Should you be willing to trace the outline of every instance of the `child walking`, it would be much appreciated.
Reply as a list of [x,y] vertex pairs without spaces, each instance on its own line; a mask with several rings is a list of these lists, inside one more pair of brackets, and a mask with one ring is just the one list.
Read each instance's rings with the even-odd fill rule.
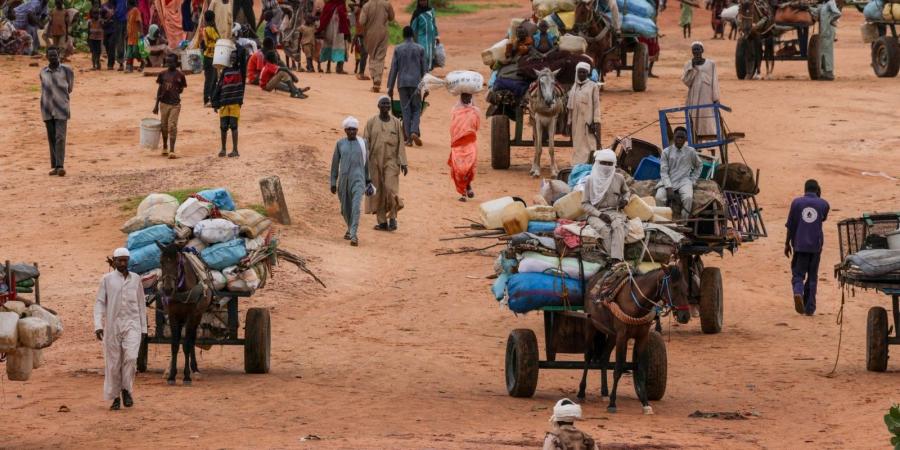
[[126,47],[125,51],[126,63],[126,73],[131,73],[134,69],[134,59],[138,58],[140,62],[139,72],[144,70],[144,61],[140,54],[138,45],[141,38],[143,27],[142,18],[140,10],[137,6],[136,0],[128,0],[129,10],[127,15],[126,30]]
[[102,44],[104,37],[104,25],[100,17],[100,12],[99,8],[95,7],[89,13],[88,27],[89,33],[88,38],[88,42],[91,53],[92,61],[92,66],[91,70],[101,70],[100,60],[101,56]]
[[238,157],[238,125],[245,89],[245,80],[246,74],[242,64],[238,62],[240,51],[234,51],[231,56],[231,67],[225,67],[222,71],[211,100],[213,108],[220,114],[221,148],[218,157],[226,157],[227,132],[230,128],[232,135],[232,152],[227,154],[228,157]]

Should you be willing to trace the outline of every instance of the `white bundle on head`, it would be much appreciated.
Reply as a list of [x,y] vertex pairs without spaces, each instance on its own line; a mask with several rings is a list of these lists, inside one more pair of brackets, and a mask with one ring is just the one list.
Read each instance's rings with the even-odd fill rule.
[[480,73],[472,71],[452,71],[443,79],[437,77],[429,74],[425,75],[420,85],[425,91],[430,90],[434,87],[446,87],[450,94],[456,96],[463,94],[475,94],[481,91],[484,84],[484,78]]
[[343,120],[342,124],[342,128],[345,129],[351,128],[358,129],[359,127],[359,122],[356,118],[352,116],[349,116]]
[[581,406],[566,398],[565,398],[558,401],[554,407],[553,414],[550,419],[550,422],[573,422],[582,418],[582,410]]

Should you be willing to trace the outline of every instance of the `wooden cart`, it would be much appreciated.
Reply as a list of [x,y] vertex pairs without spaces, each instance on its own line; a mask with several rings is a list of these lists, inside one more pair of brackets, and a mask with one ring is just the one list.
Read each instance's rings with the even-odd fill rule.
[[900,71],[900,42],[897,30],[898,21],[869,21],[870,24],[874,25],[877,29],[879,37],[875,41],[871,43],[871,64],[876,75],[883,78],[892,77],[896,77]]
[[[535,394],[540,369],[584,370],[584,354],[588,344],[587,340],[593,325],[583,312],[580,306],[563,307],[563,306],[541,308],[544,320],[545,352],[545,360],[540,359],[537,337],[532,329],[522,328],[512,330],[508,337],[505,358],[505,378],[508,395],[515,397],[530,397]],[[648,347],[649,359],[648,377],[646,386],[649,400],[654,401],[662,399],[665,393],[667,378],[667,354],[664,340],[658,332],[651,331]],[[601,362],[593,361],[589,363],[589,370],[615,370],[615,362],[608,363],[605,368]],[[560,361],[556,360],[558,354],[579,354],[583,359]],[[634,370],[634,362],[627,362],[625,366],[626,370]]]
[[[4,266],[5,270],[0,273],[0,281],[4,282],[9,288],[9,292],[0,295],[0,307],[7,301],[12,301],[17,300],[18,296],[16,286],[17,282],[16,277],[11,267],[11,262],[7,259]],[[38,274],[34,279],[34,285],[33,289],[34,297],[34,303],[40,304],[40,278],[38,266],[36,262],[31,265]]]
[[[887,368],[889,345],[900,345],[900,287],[900,274],[883,276],[878,278],[865,278],[854,274],[844,262],[846,257],[862,249],[881,248],[874,236],[883,236],[884,233],[900,229],[900,212],[864,214],[861,218],[844,219],[838,223],[838,228],[841,262],[835,266],[835,275],[842,286],[848,285],[866,290],[871,289],[891,297],[891,316],[894,326],[889,326],[887,310],[880,306],[874,306],[869,309],[867,317],[866,362],[867,371],[884,372]],[[893,329],[893,336],[889,335]]]

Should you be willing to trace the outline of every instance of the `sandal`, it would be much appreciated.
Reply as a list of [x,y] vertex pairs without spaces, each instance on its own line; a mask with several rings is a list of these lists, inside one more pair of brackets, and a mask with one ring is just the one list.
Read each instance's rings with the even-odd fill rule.
[[343,239],[346,240],[350,240],[351,238],[350,232],[348,231],[347,231],[344,236]]
[[379,231],[388,231],[389,229],[389,225],[386,223],[381,223],[374,226],[374,230]]

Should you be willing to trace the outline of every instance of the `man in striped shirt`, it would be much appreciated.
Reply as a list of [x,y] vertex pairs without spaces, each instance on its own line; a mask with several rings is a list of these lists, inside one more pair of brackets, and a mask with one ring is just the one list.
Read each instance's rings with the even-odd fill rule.
[[67,129],[67,122],[70,117],[69,97],[73,89],[74,83],[74,73],[70,67],[60,64],[59,49],[51,46],[47,50],[49,65],[41,70],[39,77],[41,82],[41,114],[47,130],[52,171],[48,175],[65,176],[66,172],[64,168],[65,148]]

